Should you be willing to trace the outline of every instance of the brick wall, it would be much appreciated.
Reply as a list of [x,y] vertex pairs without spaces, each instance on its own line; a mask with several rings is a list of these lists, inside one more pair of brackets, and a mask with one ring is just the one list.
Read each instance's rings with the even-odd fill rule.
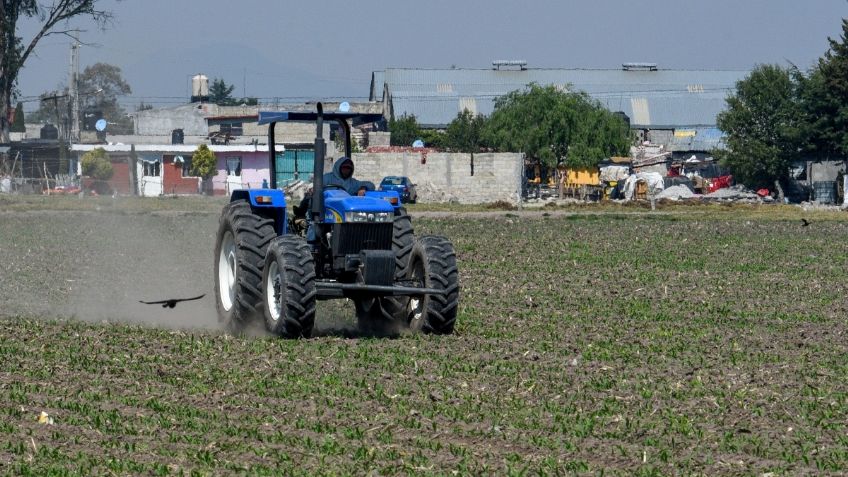
[[182,177],[182,164],[174,162],[174,156],[164,156],[163,161],[163,194],[198,194],[200,178],[196,177]]
[[121,195],[131,195],[132,193],[130,182],[129,165],[125,159],[120,161],[112,161],[113,175],[108,182],[111,189]]
[[520,197],[523,154],[515,153],[482,153],[474,154],[474,172],[472,176],[471,154],[435,152],[431,150],[417,151],[410,150],[399,152],[371,152],[353,154],[356,179],[371,181],[378,185],[382,178],[389,175],[407,176],[416,184],[420,202],[457,202],[467,204],[489,203],[501,200],[517,204]]

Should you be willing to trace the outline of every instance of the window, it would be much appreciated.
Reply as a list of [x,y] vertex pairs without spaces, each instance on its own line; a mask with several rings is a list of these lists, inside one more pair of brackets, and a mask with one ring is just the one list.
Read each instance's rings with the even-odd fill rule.
[[160,177],[160,163],[157,159],[157,161],[142,161],[142,176],[149,176]]
[[242,162],[241,157],[226,157],[227,171],[227,176],[241,176],[241,172]]
[[220,124],[220,132],[224,134],[228,134],[231,136],[241,136],[243,133],[243,123],[239,122],[234,122],[232,123],[224,123]]
[[182,167],[182,177],[194,177],[191,173],[192,163],[192,156],[183,156]]

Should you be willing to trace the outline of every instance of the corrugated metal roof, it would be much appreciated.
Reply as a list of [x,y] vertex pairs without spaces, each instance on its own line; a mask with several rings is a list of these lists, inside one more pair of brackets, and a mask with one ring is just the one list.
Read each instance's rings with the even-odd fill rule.
[[372,71],[372,76],[370,88],[369,101],[381,101],[383,96],[384,84],[384,71]]
[[[726,96],[735,89],[735,83],[748,75],[747,71],[678,70],[639,71],[564,69],[493,70],[488,69],[386,69],[381,78],[389,88],[394,116],[415,115],[419,123],[427,127],[443,127],[456,117],[461,98],[475,98],[478,113],[491,114],[495,99],[511,91],[525,88],[528,84],[555,85],[560,88],[570,85],[570,89],[584,91],[612,111],[622,111],[630,117],[632,127],[660,129],[682,127],[715,126],[717,114],[724,109]],[[376,71],[372,76],[372,96],[378,76]],[[449,92],[444,85],[452,85]],[[382,87],[377,97],[382,97]]]
[[675,134],[665,146],[672,151],[702,151],[706,152],[724,148],[723,134],[718,128],[694,128],[689,130],[679,129],[675,131]]

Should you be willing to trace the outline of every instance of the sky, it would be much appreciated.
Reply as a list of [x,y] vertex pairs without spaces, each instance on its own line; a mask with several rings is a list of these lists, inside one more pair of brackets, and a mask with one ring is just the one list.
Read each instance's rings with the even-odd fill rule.
[[[367,100],[372,71],[390,68],[490,68],[493,60],[527,60],[529,68],[618,68],[625,62],[654,62],[664,69],[746,70],[762,63],[794,64],[805,70],[828,50],[827,38],[841,35],[841,19],[848,16],[848,0],[703,0],[699,2],[675,0],[361,0],[357,1],[221,0],[100,0],[97,7],[112,11],[114,19],[103,31],[88,19],[78,18],[66,26],[81,29],[80,70],[99,61],[120,67],[133,92],[119,101],[131,111],[141,102],[163,106],[188,102],[191,76],[198,73],[235,85],[234,97],[251,96],[267,101],[301,102],[318,99]],[[67,84],[72,40],[57,34],[43,39],[19,76],[19,90],[24,101]],[[34,18],[20,21],[17,34],[28,42],[40,26]],[[37,108],[37,101],[24,103],[26,111]]]

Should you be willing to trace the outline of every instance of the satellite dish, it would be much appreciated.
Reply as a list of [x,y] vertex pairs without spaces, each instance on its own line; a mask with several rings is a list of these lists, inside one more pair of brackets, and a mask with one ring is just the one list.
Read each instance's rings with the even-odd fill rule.
[[420,139],[418,139],[413,142],[412,147],[417,148],[423,148],[424,146],[424,142]]
[[107,123],[105,119],[99,119],[95,124],[95,126],[96,130],[101,132],[105,130],[107,126]]
[[183,156],[179,155],[174,157],[174,163],[179,163],[183,164],[185,161]]
[[342,112],[349,112],[350,110],[350,105],[347,101],[343,101],[345,102],[340,103],[339,107],[339,111]]

